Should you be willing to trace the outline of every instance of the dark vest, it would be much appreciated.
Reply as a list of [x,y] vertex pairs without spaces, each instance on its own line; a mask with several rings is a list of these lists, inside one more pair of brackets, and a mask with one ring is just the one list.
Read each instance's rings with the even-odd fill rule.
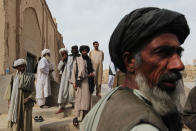
[[160,116],[153,110],[151,106],[147,104],[142,100],[133,94],[133,90],[128,88],[123,88],[121,87],[113,94],[107,102],[104,108],[102,113],[98,124],[97,131],[129,131],[135,126],[139,124],[146,123],[153,125],[161,131],[168,131],[168,129],[163,122]]

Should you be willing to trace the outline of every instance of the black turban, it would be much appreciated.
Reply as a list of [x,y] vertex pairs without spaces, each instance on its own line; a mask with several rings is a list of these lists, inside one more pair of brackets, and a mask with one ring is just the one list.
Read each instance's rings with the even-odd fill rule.
[[122,56],[122,54],[126,51],[133,52],[137,50],[142,48],[144,46],[145,40],[149,39],[151,36],[151,38],[158,33],[163,32],[170,32],[176,34],[181,45],[184,42],[190,31],[186,20],[184,16],[185,15],[180,14],[180,13],[165,9],[161,9],[152,7],[147,7],[149,8],[143,8],[137,9],[132,12],[124,17],[120,22],[114,31],[110,39],[109,46],[109,50],[111,58],[113,62],[121,71],[126,72],[126,69],[123,63]]
[[81,48],[79,49],[81,53],[83,50],[87,50],[87,54],[90,50],[89,46],[85,45],[83,45],[79,47]]
[[75,49],[79,50],[78,49],[78,47],[79,46],[75,45],[71,47],[72,50]]

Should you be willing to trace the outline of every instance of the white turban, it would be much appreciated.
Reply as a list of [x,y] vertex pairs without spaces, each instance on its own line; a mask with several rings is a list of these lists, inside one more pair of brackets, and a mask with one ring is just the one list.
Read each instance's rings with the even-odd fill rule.
[[46,54],[50,53],[50,50],[48,49],[44,49],[41,54],[42,57]]
[[15,68],[16,67],[24,64],[27,65],[27,61],[24,59],[18,59],[14,61],[14,63],[13,67]]
[[59,51],[60,54],[65,51],[66,52],[68,53],[68,49],[64,48],[61,48]]

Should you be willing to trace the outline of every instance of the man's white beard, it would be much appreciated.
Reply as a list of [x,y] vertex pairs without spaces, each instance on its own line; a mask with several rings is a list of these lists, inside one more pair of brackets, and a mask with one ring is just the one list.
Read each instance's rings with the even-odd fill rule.
[[169,113],[173,113],[177,111],[180,112],[184,111],[183,110],[183,107],[185,103],[185,97],[183,81],[181,80],[180,79],[177,83],[176,89],[175,91],[171,93],[167,93],[167,92],[160,89],[156,86],[157,87],[150,88],[145,77],[139,73],[136,76],[136,81],[138,88],[143,95],[152,103],[153,108],[159,115],[163,116]]
[[44,57],[49,61],[50,61],[50,57],[47,55]]

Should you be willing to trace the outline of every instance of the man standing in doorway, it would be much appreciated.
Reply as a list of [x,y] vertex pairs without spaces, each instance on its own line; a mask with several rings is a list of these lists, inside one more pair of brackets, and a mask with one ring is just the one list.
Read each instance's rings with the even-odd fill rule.
[[50,72],[52,72],[51,68],[50,67],[50,60],[49,62],[50,56],[50,50],[48,49],[44,49],[41,54],[42,56],[42,57],[38,65],[38,69],[37,71],[38,73],[36,87],[36,95],[37,103],[40,107],[41,108],[48,108],[48,106],[46,106],[45,101],[46,103],[46,98],[51,95],[50,80]]
[[96,90],[96,94],[100,99],[101,95],[101,86],[102,82],[103,68],[104,55],[103,50],[102,52],[99,48],[99,44],[96,40],[94,43],[93,41],[94,50],[91,51],[89,55],[92,61],[93,66],[95,74],[95,80],[94,78],[95,82]]

